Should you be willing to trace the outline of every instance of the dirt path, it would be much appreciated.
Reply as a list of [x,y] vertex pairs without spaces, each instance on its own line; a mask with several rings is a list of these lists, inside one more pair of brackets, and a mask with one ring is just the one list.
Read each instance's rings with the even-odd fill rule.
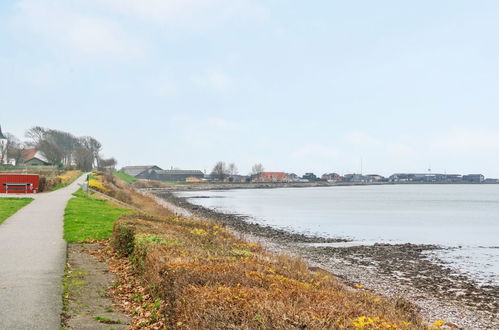
[[64,283],[64,294],[65,298],[64,313],[64,326],[71,329],[87,329],[91,330],[108,329],[127,329],[130,323],[130,319],[123,314],[113,305],[113,301],[109,294],[109,290],[113,285],[117,284],[115,275],[109,272],[108,265],[105,261],[97,259],[91,253],[103,248],[98,244],[68,244],[68,255],[67,268]]
[[68,201],[85,178],[84,174],[72,184],[67,187],[54,192],[29,196],[35,198],[34,201],[3,222],[0,226],[0,329],[60,329],[60,315],[62,308],[61,289],[61,279],[64,273],[64,267],[66,259],[66,243],[63,239],[63,222],[64,210]]

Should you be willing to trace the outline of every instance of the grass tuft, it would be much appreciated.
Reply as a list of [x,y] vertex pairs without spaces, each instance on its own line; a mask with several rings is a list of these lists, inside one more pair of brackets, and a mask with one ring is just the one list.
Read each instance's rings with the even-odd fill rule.
[[105,317],[99,316],[95,316],[94,319],[102,323],[107,324],[120,324],[123,323],[119,320],[115,320]]

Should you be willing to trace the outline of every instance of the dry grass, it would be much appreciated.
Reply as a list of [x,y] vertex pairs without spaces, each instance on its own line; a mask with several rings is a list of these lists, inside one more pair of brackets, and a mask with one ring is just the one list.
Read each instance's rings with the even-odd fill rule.
[[39,188],[40,192],[47,191],[52,191],[57,190],[63,188],[67,186],[76,180],[82,173],[81,171],[77,170],[70,170],[66,171],[40,171],[40,181]]
[[202,329],[280,329],[391,328],[412,329],[425,328],[412,305],[379,298],[367,291],[347,287],[336,280],[328,273],[322,270],[312,271],[299,259],[268,253],[258,245],[245,242],[213,222],[171,217],[134,216],[124,217],[115,224],[113,243],[119,253],[130,257],[135,270],[151,288],[153,294],[163,300],[161,312],[170,328]]
[[170,217],[174,215],[170,210],[160,205],[151,197],[142,195],[135,190],[127,183],[111,173],[95,172],[92,176],[92,180],[95,181],[95,188],[101,192],[121,201],[127,204],[129,204],[139,209],[148,214]]
[[161,188],[168,187],[168,185],[160,181],[155,180],[151,180],[141,179],[133,183],[133,186],[136,188]]
[[[173,329],[334,329],[341,328],[364,329],[386,328],[413,329],[426,328],[411,303],[384,299],[364,290],[348,287],[336,280],[330,273],[317,269],[311,270],[300,259],[268,253],[261,246],[243,241],[215,222],[175,217],[169,210],[156,203],[154,199],[137,192],[120,179],[105,173],[96,173],[93,178],[101,182],[107,194],[144,211],[147,215],[128,215],[116,222],[113,235],[113,245],[118,255],[129,258],[135,272],[147,288],[148,299],[154,299],[157,310],[139,311],[136,323],[138,327],[155,329],[159,323]],[[119,288],[129,293],[128,283]],[[162,316],[159,320],[157,312]]]

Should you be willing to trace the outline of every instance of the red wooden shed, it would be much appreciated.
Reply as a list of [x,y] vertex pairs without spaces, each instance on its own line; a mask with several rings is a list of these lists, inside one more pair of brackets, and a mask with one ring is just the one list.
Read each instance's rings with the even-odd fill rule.
[[39,176],[32,174],[0,174],[0,193],[16,193],[20,194],[25,193],[37,193],[39,190]]

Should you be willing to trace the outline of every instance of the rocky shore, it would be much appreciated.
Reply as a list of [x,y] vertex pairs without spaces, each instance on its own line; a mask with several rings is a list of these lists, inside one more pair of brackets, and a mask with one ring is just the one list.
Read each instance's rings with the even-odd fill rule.
[[247,221],[244,217],[220,213],[192,204],[184,198],[176,197],[171,191],[157,191],[155,193],[163,203],[182,215],[213,219],[223,223],[249,240],[260,243],[271,250],[300,256],[309,262],[311,266],[325,269],[331,272],[348,285],[362,285],[365,289],[374,291],[391,298],[404,298],[419,307],[422,315],[430,321],[442,319],[455,324],[460,328],[473,329],[499,329],[499,287],[495,285],[481,285],[473,281],[437,258],[433,251],[443,248],[435,245],[391,244],[357,245],[348,243],[346,239],[334,239],[296,233],[261,225]]
[[218,190],[247,189],[262,189],[285,188],[299,188],[322,187],[345,186],[355,186],[378,185],[392,185],[395,183],[383,182],[362,183],[350,182],[342,182],[330,183],[325,181],[309,182],[260,182],[238,183],[209,182],[203,183],[178,183],[166,186],[153,181],[140,181],[134,184],[135,187],[144,191],[158,192],[183,191],[195,191]]

